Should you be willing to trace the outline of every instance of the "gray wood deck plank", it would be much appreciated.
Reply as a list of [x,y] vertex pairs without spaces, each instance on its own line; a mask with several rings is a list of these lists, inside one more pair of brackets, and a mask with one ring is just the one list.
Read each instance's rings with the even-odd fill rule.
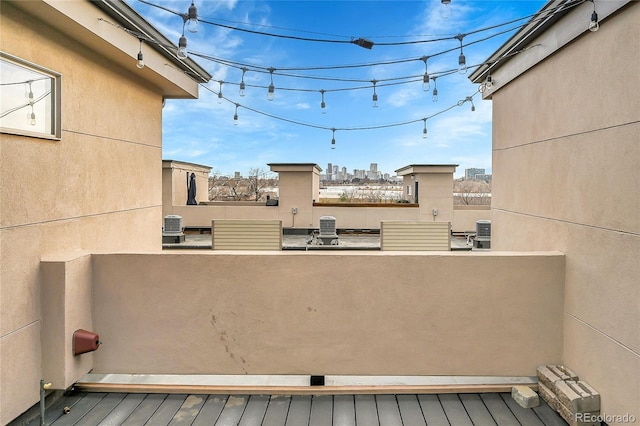
[[356,424],[358,426],[379,426],[379,421],[376,403],[374,395],[354,395],[355,404]]
[[230,395],[227,400],[223,409],[215,425],[218,426],[237,426],[242,415],[245,409],[249,399],[249,395]]
[[122,424],[124,426],[137,426],[145,424],[151,417],[166,398],[167,394],[148,394],[138,406]]
[[501,397],[517,419],[522,425],[533,426],[545,426],[543,422],[539,418],[532,409],[527,409],[522,407],[512,398],[510,393],[501,393],[500,395]]
[[266,411],[262,426],[281,426],[285,425],[291,401],[291,396],[276,395],[272,395],[269,400],[269,404]]
[[228,396],[226,395],[209,395],[193,423],[192,426],[209,426],[215,424],[221,413],[226,403]]
[[332,426],[333,416],[333,395],[313,395],[311,403],[311,410],[309,420],[309,426]]
[[239,426],[260,426],[262,423],[269,403],[270,397],[267,395],[252,395],[248,402],[245,410],[240,421]]
[[478,394],[460,394],[459,397],[465,408],[471,420],[475,426],[496,426],[496,423],[482,400]]
[[166,426],[171,420],[181,407],[187,396],[186,394],[169,394],[164,400],[150,418],[145,425],[154,426]]
[[284,426],[295,426],[308,425],[311,408],[311,396],[307,395],[294,395],[292,397],[286,422]]
[[[61,417],[65,416],[64,407],[72,407],[88,394],[84,392],[75,392],[64,396],[50,406],[46,408],[45,415],[45,424],[49,425]],[[40,426],[40,417],[37,417],[28,422],[26,426]]]
[[429,426],[434,425],[441,426],[450,424],[439,400],[437,395],[418,395],[418,400],[422,409],[425,420]]
[[377,395],[375,397],[377,408],[380,426],[402,426],[402,418],[401,418],[397,400],[395,395]]
[[90,412],[81,419],[81,423],[85,425],[97,425],[115,409],[122,401],[126,397],[126,393],[108,393],[101,401],[92,408]]
[[99,426],[120,426],[142,402],[145,398],[147,394],[127,394],[116,408],[109,413],[99,424]]
[[547,426],[566,426],[569,424],[554,410],[540,397],[540,404],[538,407],[534,407],[533,410],[543,423]]
[[409,426],[425,426],[426,424],[418,399],[416,395],[397,395],[396,397],[403,424]]
[[77,422],[89,412],[108,394],[105,393],[91,393],[87,394],[73,406],[70,413],[60,417],[56,421],[51,424],[58,426],[73,425]]
[[334,395],[333,420],[333,424],[337,426],[355,426],[356,422],[355,415],[355,403],[353,395]]
[[520,424],[511,411],[504,402],[500,395],[491,393],[493,394],[480,394],[481,399],[482,399],[498,426],[511,426]]
[[458,395],[456,394],[440,394],[438,397],[449,422],[451,425],[460,426],[473,426],[473,425]]
[[176,413],[169,424],[171,426],[187,426],[191,425],[202,408],[207,399],[207,395],[188,395],[180,408]]

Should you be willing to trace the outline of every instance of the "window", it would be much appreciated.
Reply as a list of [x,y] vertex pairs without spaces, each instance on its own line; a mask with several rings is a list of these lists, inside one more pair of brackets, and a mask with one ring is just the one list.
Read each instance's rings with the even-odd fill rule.
[[59,74],[17,58],[0,51],[0,132],[52,139],[60,139],[60,98],[61,78]]

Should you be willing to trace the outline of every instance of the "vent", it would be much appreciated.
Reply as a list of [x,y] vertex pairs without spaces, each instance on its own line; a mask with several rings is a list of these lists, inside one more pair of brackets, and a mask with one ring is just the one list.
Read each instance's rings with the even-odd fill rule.
[[169,215],[164,217],[164,221],[163,234],[182,234],[183,230],[182,217],[178,215]]
[[489,240],[491,239],[491,221],[489,220],[478,220],[476,223],[476,239],[480,239]]
[[476,223],[476,236],[474,240],[474,248],[483,249],[490,249],[491,245],[491,220],[478,220]]
[[321,216],[320,219],[320,223],[319,238],[324,245],[338,245],[338,236],[336,230],[336,218],[332,216]]

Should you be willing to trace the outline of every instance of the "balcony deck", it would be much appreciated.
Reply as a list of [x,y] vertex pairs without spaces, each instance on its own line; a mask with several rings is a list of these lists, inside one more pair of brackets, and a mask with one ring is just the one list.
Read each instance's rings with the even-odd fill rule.
[[[322,426],[326,425],[347,426],[375,425],[384,426],[414,426],[427,425],[446,426],[481,425],[566,426],[566,422],[541,399],[541,406],[531,409],[525,409],[516,404],[508,393],[423,394],[331,395],[219,395],[74,392],[66,395],[47,410],[45,424],[54,426],[71,425],[91,426],[96,425],[197,425]],[[39,419],[34,419],[28,425],[39,425]],[[64,413],[65,406],[70,409],[68,413]]]

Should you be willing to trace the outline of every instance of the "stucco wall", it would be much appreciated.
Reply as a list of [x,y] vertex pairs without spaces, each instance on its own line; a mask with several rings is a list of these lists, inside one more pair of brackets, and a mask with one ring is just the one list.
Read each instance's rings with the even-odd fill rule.
[[[640,52],[640,4],[632,1],[627,7],[602,22],[598,33],[586,33],[493,95],[493,126],[494,130],[492,208],[492,248],[496,250],[559,250],[566,254],[566,279],[563,362],[599,391],[602,399],[602,412],[610,415],[630,413],[640,419],[640,269],[638,262],[640,254],[640,191],[639,145],[640,126],[640,63],[635,59]],[[572,25],[561,20],[557,25]],[[523,177],[514,184],[514,176]]]
[[162,98],[156,88],[146,85],[139,77],[112,64],[101,53],[84,48],[78,40],[68,38],[44,23],[20,12],[10,3],[2,2],[1,50],[62,74],[62,136],[59,142],[4,134],[0,135],[0,287],[0,396],[1,406],[0,423],[4,424],[27,409],[39,399],[39,382],[42,377],[41,363],[50,355],[47,348],[41,348],[41,333],[46,334],[41,301],[42,273],[40,259],[83,250],[150,250],[161,246],[161,118]]
[[183,252],[172,251],[155,254],[105,254],[93,256],[94,325],[105,342],[94,355],[94,373],[236,374],[344,374],[367,375],[485,375],[514,376],[534,375],[536,365],[560,361],[562,353],[562,322],[564,258],[560,253],[450,253],[316,252]]

